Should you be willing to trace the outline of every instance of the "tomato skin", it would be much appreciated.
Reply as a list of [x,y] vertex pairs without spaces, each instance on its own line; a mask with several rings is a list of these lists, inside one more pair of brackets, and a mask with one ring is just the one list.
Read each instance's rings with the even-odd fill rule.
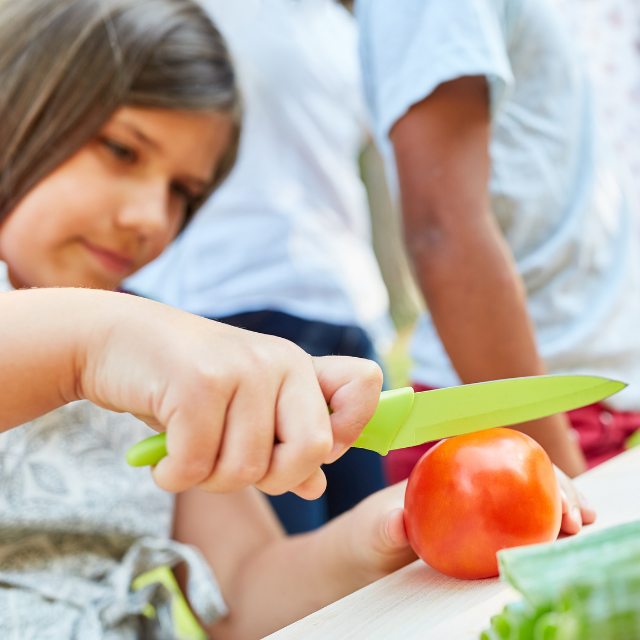
[[411,545],[420,558],[439,572],[456,578],[473,579],[493,577],[499,575],[496,553],[500,549],[555,540],[560,530],[562,514],[560,490],[551,461],[540,445],[525,434],[509,429],[491,429],[444,440],[424,454],[410,475],[405,496],[405,525]]

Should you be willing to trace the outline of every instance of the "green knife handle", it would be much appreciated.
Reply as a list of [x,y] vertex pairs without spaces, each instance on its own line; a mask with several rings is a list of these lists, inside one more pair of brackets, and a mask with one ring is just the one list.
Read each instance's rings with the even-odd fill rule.
[[[353,446],[375,451],[381,455],[386,455],[400,427],[408,415],[412,407],[414,393],[412,388],[408,387],[394,390],[382,392],[375,414],[365,427],[360,436]],[[127,454],[126,459],[129,465],[136,467],[141,466],[155,465],[167,454],[166,447],[166,433],[161,433],[143,440],[132,447]]]
[[409,414],[413,405],[414,397],[414,390],[410,387],[382,392],[375,414],[365,427],[353,446],[368,449],[376,452],[383,456],[387,456],[393,441],[401,426]]
[[167,455],[166,444],[166,433],[161,433],[139,442],[130,448],[126,455],[126,459],[129,465],[135,467],[153,465],[157,464],[161,459]]

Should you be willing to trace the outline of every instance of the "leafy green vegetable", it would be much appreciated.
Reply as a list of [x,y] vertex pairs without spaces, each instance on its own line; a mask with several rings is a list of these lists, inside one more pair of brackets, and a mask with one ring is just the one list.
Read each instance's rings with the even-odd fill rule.
[[502,577],[522,593],[526,600],[507,606],[502,613],[492,618],[491,627],[481,635],[481,640],[640,640],[640,522],[633,522],[597,532],[548,544],[517,548],[499,552],[498,556]]
[[640,567],[640,520],[588,534],[573,537],[546,544],[521,547],[500,551],[498,557],[501,576],[522,593],[529,603],[536,607],[557,599],[565,587],[578,583],[590,584],[605,578],[619,578],[630,573],[635,575]]

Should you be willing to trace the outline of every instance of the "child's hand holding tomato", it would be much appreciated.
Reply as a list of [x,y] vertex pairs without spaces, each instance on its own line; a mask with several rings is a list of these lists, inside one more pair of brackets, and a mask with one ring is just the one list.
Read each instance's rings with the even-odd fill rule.
[[410,545],[405,526],[403,506],[407,481],[403,481],[371,495],[354,507],[315,532],[323,540],[321,548],[326,550],[327,557],[334,566],[334,573],[342,591],[341,596],[346,595],[400,568],[417,559],[417,555]]

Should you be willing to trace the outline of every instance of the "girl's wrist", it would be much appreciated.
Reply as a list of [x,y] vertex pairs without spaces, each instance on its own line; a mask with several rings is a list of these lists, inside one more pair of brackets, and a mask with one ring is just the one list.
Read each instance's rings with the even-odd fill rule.
[[98,290],[73,290],[82,292],[78,305],[77,314],[82,317],[82,332],[75,343],[74,359],[77,399],[88,399],[101,405],[101,389],[106,379],[115,377],[110,368],[110,359],[125,350],[131,352],[125,344],[120,344],[122,327],[126,327],[126,336],[131,343],[131,348],[135,347],[135,324],[144,323],[143,300],[118,293]]
[[59,363],[59,393],[66,403],[87,398],[84,391],[87,373],[92,367],[100,351],[95,344],[102,340],[109,329],[110,300],[103,300],[106,292],[75,288],[59,289],[33,289],[36,295],[44,298],[48,312],[48,319],[55,339],[51,341],[51,347],[59,353],[54,359]]

